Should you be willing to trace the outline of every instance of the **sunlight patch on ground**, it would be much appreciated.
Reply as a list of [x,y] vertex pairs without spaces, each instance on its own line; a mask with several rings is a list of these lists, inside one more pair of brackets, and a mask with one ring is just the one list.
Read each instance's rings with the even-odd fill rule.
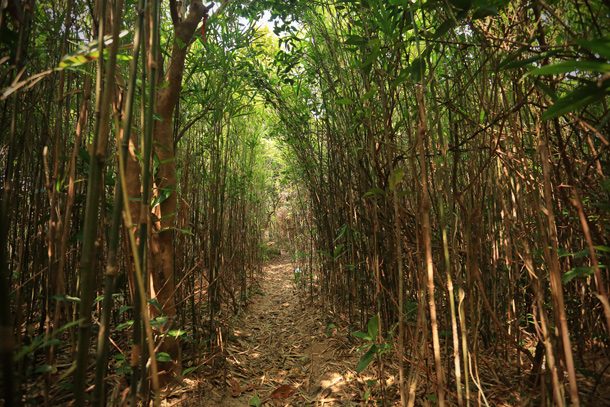
[[327,380],[321,380],[321,386],[324,388],[330,388],[334,391],[338,391],[339,390],[338,386],[334,386],[338,383],[343,380],[343,376],[341,374],[334,372],[336,373],[330,373],[330,378]]

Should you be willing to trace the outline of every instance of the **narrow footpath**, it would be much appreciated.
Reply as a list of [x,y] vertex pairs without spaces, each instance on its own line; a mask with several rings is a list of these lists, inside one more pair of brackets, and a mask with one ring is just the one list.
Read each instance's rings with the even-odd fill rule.
[[362,401],[367,388],[364,377],[355,376],[355,369],[360,356],[356,351],[358,344],[349,342],[345,333],[326,323],[319,309],[309,304],[308,297],[294,285],[294,267],[288,256],[284,255],[272,259],[264,270],[261,285],[262,294],[255,295],[253,301],[234,323],[234,337],[225,345],[226,359],[226,369],[219,379],[197,384],[197,390],[179,405],[192,406],[221,406],[226,407],[249,406],[351,406],[366,405]]

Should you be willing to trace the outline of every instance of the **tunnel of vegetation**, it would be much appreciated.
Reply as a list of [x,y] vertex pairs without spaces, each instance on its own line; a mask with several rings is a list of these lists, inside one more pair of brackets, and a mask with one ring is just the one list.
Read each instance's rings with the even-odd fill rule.
[[[480,377],[490,371],[489,354],[506,361],[502,379],[521,377],[515,385],[557,405],[586,405],[606,371],[590,359],[608,358],[610,326],[609,280],[609,173],[610,5],[607,1],[410,0],[230,1],[207,5],[200,1],[137,1],[9,0],[0,15],[0,121],[3,188],[0,221],[0,359],[4,405],[58,405],[74,398],[77,406],[106,403],[105,379],[111,374],[128,379],[133,405],[151,396],[158,401],[160,388],[203,364],[219,363],[212,356],[231,328],[232,318],[255,296],[257,278],[267,260],[278,248],[291,254],[307,282],[309,294],[330,322],[345,325],[369,346],[358,366],[359,373],[374,359],[399,359],[396,399],[403,406],[431,402],[443,405],[485,404],[486,389]],[[196,364],[182,366],[183,355],[196,355]]]

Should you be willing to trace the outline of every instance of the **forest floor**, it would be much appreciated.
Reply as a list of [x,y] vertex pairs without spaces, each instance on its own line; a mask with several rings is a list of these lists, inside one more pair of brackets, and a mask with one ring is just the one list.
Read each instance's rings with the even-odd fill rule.
[[256,295],[248,307],[234,323],[233,336],[225,345],[226,363],[222,372],[214,378],[184,380],[182,389],[166,400],[166,406],[221,406],[225,407],[250,406],[329,406],[360,405],[367,389],[366,380],[371,378],[363,374],[356,376],[355,368],[361,355],[356,352],[358,344],[350,344],[345,334],[325,323],[318,308],[311,305],[307,296],[294,282],[294,266],[287,255],[272,258],[265,268],[260,284],[261,294]]
[[[213,367],[209,364],[205,373],[189,374],[178,387],[166,394],[162,407],[235,407],[262,406],[266,407],[293,406],[325,407],[383,405],[388,407],[399,405],[395,358],[386,361],[383,392],[375,382],[379,366],[375,361],[358,376],[355,370],[362,353],[357,351],[363,342],[347,334],[347,325],[334,318],[330,324],[318,303],[311,303],[309,295],[295,284],[295,266],[287,255],[272,257],[259,280],[260,287],[246,308],[233,320],[231,333],[227,334],[221,347],[222,360]],[[485,355],[482,351],[480,357],[488,368],[481,372],[488,406],[536,406],[546,404],[540,401],[538,391],[524,385],[524,378],[529,376],[529,372],[520,370],[514,360],[508,362],[497,356]],[[589,366],[598,366],[593,370],[602,372],[596,381],[578,374],[583,406],[610,406],[610,371],[607,358],[600,355],[589,355]],[[418,389],[418,405],[427,406],[436,404],[428,395],[431,389]],[[485,401],[475,397],[474,405],[485,405]],[[365,397],[368,390],[373,390],[371,396]]]

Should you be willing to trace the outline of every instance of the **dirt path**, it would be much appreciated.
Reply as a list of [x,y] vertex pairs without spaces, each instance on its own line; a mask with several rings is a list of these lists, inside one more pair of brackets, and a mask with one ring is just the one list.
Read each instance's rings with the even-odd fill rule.
[[234,323],[234,338],[226,344],[227,362],[225,375],[215,382],[198,383],[197,393],[188,405],[233,407],[256,405],[258,399],[261,406],[328,406],[359,405],[365,389],[363,379],[355,377],[354,370],[358,360],[354,344],[349,344],[344,333],[340,333],[335,329],[329,329],[320,316],[320,311],[306,304],[306,297],[294,286],[294,268],[288,256],[275,257],[266,268],[261,285],[262,295],[256,295],[249,307]]

